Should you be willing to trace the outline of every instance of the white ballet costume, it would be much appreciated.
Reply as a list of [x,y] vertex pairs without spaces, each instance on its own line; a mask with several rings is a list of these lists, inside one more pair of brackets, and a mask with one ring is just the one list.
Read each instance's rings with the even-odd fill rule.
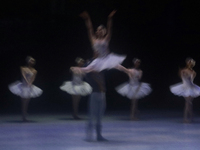
[[83,81],[83,75],[79,74],[73,74],[73,78],[72,81],[68,81],[64,82],[62,86],[60,86],[60,89],[72,95],[79,95],[84,96],[89,95],[92,91],[92,87],[87,83]]
[[[26,99],[39,97],[43,92],[42,90],[34,85],[30,85],[30,87],[23,78],[22,82],[18,81],[17,81],[13,83],[8,86],[10,91],[14,94],[21,97],[22,98]],[[34,74],[30,71],[27,70],[26,74],[25,74],[26,76],[26,78],[29,82]]]
[[97,52],[98,53],[98,57],[91,62],[88,66],[89,67],[90,67],[94,70],[99,72],[106,69],[110,69],[114,68],[118,65],[122,63],[126,57],[126,56],[114,54],[115,53],[109,53],[108,42],[109,41],[103,40],[96,40],[94,44],[93,45],[93,50]]
[[183,76],[182,77],[182,83],[178,83],[174,85],[170,86],[170,90],[174,95],[186,97],[192,97],[194,98],[200,96],[200,87],[193,83],[193,79],[194,79],[192,74],[188,74]]
[[144,97],[149,94],[152,90],[150,86],[150,84],[142,82],[139,82],[140,73],[139,71],[135,69],[130,69],[135,72],[134,73],[129,79],[130,79],[129,82],[126,82],[122,84],[117,87],[116,86],[116,91],[123,96],[125,96],[129,98],[130,99],[140,99]]

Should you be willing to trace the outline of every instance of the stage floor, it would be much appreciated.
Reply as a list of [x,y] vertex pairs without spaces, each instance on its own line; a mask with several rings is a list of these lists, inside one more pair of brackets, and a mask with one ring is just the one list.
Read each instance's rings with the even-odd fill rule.
[[95,139],[91,142],[85,142],[85,128],[87,120],[86,115],[82,114],[82,120],[73,120],[70,114],[33,114],[28,117],[31,121],[27,123],[20,122],[20,115],[5,115],[1,116],[0,125],[0,149],[3,150],[200,150],[200,117],[196,116],[193,124],[183,124],[182,112],[149,111],[141,113],[139,121],[130,121],[129,119],[128,112],[116,112],[107,112],[103,120],[103,130],[102,135],[109,141],[105,142],[97,142]]

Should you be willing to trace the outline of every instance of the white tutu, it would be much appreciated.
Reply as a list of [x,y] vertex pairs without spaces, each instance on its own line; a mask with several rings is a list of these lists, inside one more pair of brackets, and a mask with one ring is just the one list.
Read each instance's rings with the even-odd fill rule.
[[141,82],[143,83],[132,84],[129,82],[127,82],[123,84],[117,87],[116,86],[116,91],[123,96],[125,96],[129,98],[130,99],[139,99],[144,97],[149,94],[152,90],[149,84],[147,83],[145,83]]
[[66,81],[68,82],[64,82],[62,86],[60,86],[60,89],[72,95],[79,95],[84,96],[89,95],[92,91],[92,90],[91,86],[87,83],[86,82],[82,82],[79,84],[73,84],[73,82],[71,81]]
[[17,81],[13,83],[8,86],[10,91],[14,94],[20,96],[22,98],[32,98],[39,97],[43,92],[42,90],[34,85],[29,86],[26,84],[22,82],[18,81]]
[[200,96],[200,87],[192,83],[190,84],[183,83],[180,83],[170,86],[170,91],[175,95],[180,96],[187,97],[191,96],[189,97],[195,97],[193,98]]
[[122,55],[118,55],[113,53],[110,53],[105,56],[103,57],[98,57],[91,62],[92,63],[88,65],[88,67],[92,67],[93,70],[97,71],[101,71],[105,69],[110,69],[114,68],[118,65],[122,63],[126,57],[127,56]]

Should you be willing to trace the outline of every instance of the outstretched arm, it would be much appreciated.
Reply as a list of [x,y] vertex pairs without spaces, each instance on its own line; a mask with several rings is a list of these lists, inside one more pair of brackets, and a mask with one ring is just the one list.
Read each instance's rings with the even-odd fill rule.
[[117,69],[124,72],[129,75],[130,73],[129,69],[128,69],[121,65],[116,66],[118,67],[114,67]]
[[70,69],[73,73],[78,74],[83,74],[88,73],[94,71],[92,67],[86,66],[88,67],[70,67]]
[[114,10],[109,14],[107,24],[107,31],[106,40],[109,41],[110,41],[111,37],[112,32],[111,34],[112,30],[112,19],[114,15],[116,12],[116,10]]
[[89,40],[90,38],[91,43],[93,43],[93,40],[95,36],[94,37],[94,33],[92,23],[89,15],[87,11],[82,12],[79,16],[83,19],[84,19],[88,32]]

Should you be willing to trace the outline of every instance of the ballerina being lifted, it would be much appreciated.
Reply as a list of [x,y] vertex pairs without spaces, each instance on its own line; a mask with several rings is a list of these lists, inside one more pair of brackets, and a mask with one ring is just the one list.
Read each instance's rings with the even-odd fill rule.
[[92,63],[86,67],[71,67],[70,69],[74,72],[83,73],[87,73],[92,71],[96,71],[99,72],[106,69],[110,69],[114,68],[123,62],[126,57],[126,56],[119,55],[112,53],[110,53],[109,48],[109,44],[111,37],[112,19],[114,15],[116,12],[116,10],[114,10],[108,15],[107,28],[106,30],[106,27],[102,25],[98,26],[98,27],[95,33],[94,34],[92,23],[89,15],[88,12],[84,11],[84,12],[80,14],[80,17],[84,19],[87,28],[90,41],[93,49],[96,54],[97,52],[97,58],[92,61]]

